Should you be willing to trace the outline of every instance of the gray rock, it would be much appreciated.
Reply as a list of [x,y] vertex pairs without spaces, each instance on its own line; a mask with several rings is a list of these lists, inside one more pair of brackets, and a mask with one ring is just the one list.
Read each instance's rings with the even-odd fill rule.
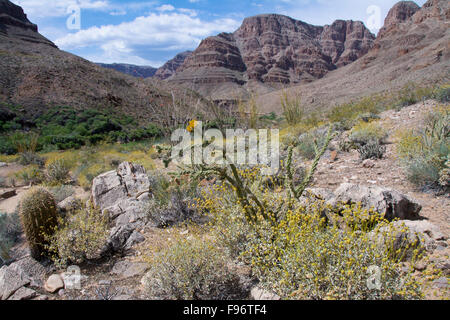
[[57,207],[60,211],[65,212],[66,212],[79,209],[81,208],[81,201],[72,196],[70,196],[57,204]]
[[391,229],[395,230],[395,234],[391,235],[386,239],[382,237],[382,233],[388,230],[387,227],[381,228],[379,233],[376,235],[371,231],[371,235],[375,241],[377,241],[379,245],[388,245],[393,253],[400,249],[403,256],[403,260],[407,260],[412,257],[414,250],[424,251],[425,250],[432,251],[436,249],[436,242],[445,238],[437,226],[434,225],[427,221],[411,221],[405,220],[403,221],[396,221],[392,223],[393,228]]
[[145,237],[140,233],[136,231],[133,231],[133,232],[129,238],[128,239],[124,247],[125,250],[129,250],[135,245],[141,243],[145,241]]
[[44,288],[47,292],[52,293],[54,293],[64,288],[64,282],[60,275],[58,274],[54,274],[49,277],[44,286]]
[[103,210],[113,207],[120,202],[123,206],[123,201],[131,199],[137,200],[142,195],[149,191],[150,183],[145,170],[142,166],[126,162],[124,163],[120,164],[117,170],[105,173],[95,178],[93,182],[92,193],[93,202],[94,206]]
[[24,286],[30,283],[30,279],[23,273],[21,269],[14,264],[8,266],[3,266],[0,270],[0,300],[6,300],[12,295],[19,289]]
[[28,288],[22,287],[18,289],[8,300],[28,300],[36,297],[37,295],[36,291],[33,290]]
[[4,162],[0,162],[0,168],[8,166],[8,164]]
[[420,218],[419,213],[423,207],[414,200],[394,190],[376,186],[366,186],[348,183],[343,183],[335,192],[335,197],[327,202],[334,207],[338,207],[340,205],[348,205],[361,203],[362,207],[368,209],[372,208],[377,212],[383,214],[385,218],[391,221],[396,218],[404,220],[416,220]]
[[274,301],[282,299],[277,295],[274,293],[269,292],[257,286],[257,287],[252,288],[251,293],[250,291],[251,299],[255,300],[270,301]]
[[[93,182],[92,193],[92,200],[95,207],[108,214],[113,223],[113,227],[110,232],[110,236],[108,243],[103,252],[110,250],[115,252],[127,250],[141,238],[133,232],[145,226],[147,218],[146,208],[150,199],[149,197],[150,181],[144,168],[139,165],[124,162],[118,166],[118,170],[105,173],[95,178]],[[129,240],[130,235],[134,237]]]
[[111,272],[111,274],[116,275],[121,277],[121,279],[125,279],[134,277],[139,276],[143,276],[145,273],[149,268],[148,264],[144,263],[140,263],[128,261],[118,261],[114,266]]
[[30,256],[28,256],[14,263],[15,267],[18,268],[23,275],[30,280],[30,286],[37,288],[42,287],[44,284],[46,275],[48,271],[42,264],[35,260]]

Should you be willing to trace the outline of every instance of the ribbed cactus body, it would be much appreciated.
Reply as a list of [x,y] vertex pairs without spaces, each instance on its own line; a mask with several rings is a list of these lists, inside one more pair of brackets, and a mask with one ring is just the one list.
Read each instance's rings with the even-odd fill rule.
[[39,259],[46,255],[46,246],[48,237],[54,233],[58,218],[57,217],[57,211],[54,197],[46,190],[40,187],[36,187],[29,190],[27,194],[23,198],[20,205],[20,216],[23,227],[31,252],[31,256],[36,259]]

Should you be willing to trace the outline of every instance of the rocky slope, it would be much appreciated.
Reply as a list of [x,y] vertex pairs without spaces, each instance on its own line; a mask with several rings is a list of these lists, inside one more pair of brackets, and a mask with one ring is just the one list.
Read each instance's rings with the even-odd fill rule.
[[108,108],[120,114],[126,114],[134,116],[144,123],[156,115],[155,111],[172,102],[172,91],[177,97],[178,93],[185,95],[185,90],[169,84],[153,79],[148,81],[138,79],[115,71],[102,68],[84,59],[60,50],[50,41],[38,33],[37,26],[30,22],[21,8],[7,0],[0,0],[0,102],[23,106],[30,117],[45,110],[50,107],[64,105],[80,109],[91,108]]
[[[450,81],[450,3],[446,0],[429,0],[420,8],[410,1],[401,1],[391,9],[381,30],[371,49],[368,53],[353,63],[329,73],[324,77],[312,83],[293,87],[287,90],[294,94],[302,94],[304,103],[312,108],[318,108],[323,109],[361,97],[376,93],[395,91],[412,82],[422,85],[428,85]],[[280,113],[280,92],[274,92],[259,96],[261,111],[266,112],[275,111]]]
[[289,84],[310,82],[322,77],[332,70],[350,63],[367,53],[372,46],[375,38],[361,22],[339,20],[328,26],[314,26],[282,15],[271,14],[252,17],[245,19],[241,27],[232,34],[223,33],[203,40],[197,49],[186,60],[175,75],[170,78],[170,82],[185,84],[194,84],[194,88],[205,94],[217,95],[217,89],[226,84],[231,89],[253,82],[272,84]]
[[172,59],[167,62],[161,67],[157,70],[154,76],[159,79],[164,80],[170,77],[182,66],[184,62],[192,53],[192,51],[186,51],[179,54],[178,54]]
[[127,64],[123,64],[117,63],[111,64],[97,63],[98,66],[105,68],[114,70],[139,78],[149,78],[154,76],[158,69],[148,66],[139,66]]

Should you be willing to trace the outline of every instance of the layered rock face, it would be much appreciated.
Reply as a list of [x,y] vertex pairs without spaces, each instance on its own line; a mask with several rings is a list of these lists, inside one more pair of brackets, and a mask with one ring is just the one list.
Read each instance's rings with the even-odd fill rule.
[[[304,101],[308,101],[310,108],[325,108],[354,101],[360,98],[378,93],[391,93],[402,89],[409,83],[415,83],[422,87],[450,81],[450,0],[429,0],[420,8],[413,3],[403,1],[394,6],[389,12],[384,26],[367,54],[350,64],[328,73],[325,77],[310,83],[303,84],[287,89],[290,94],[301,94]],[[266,94],[261,94],[258,100],[258,104],[263,112],[280,111],[280,91],[274,91]]]
[[34,24],[29,21],[27,17],[22,8],[14,4],[7,0],[0,0],[0,34],[11,36],[18,38],[22,40],[31,42],[47,44],[51,46],[56,47],[52,42],[44,37],[38,33],[38,27]]
[[186,59],[187,58],[192,54],[192,51],[186,51],[179,54],[178,54],[172,59],[167,62],[161,67],[157,70],[154,76],[159,79],[164,80],[172,76],[182,65]]
[[400,24],[404,22],[413,16],[416,12],[420,10],[420,8],[415,2],[411,1],[401,1],[396,4],[389,12],[385,20],[384,25],[380,30],[378,36],[380,38],[384,37],[389,31],[395,28]]
[[265,83],[278,83],[287,84],[303,82],[309,82],[322,77],[330,71],[350,63],[367,53],[372,46],[375,38],[369,31],[362,22],[346,21],[338,20],[331,25],[323,27],[310,25],[282,15],[271,14],[257,16],[245,19],[241,27],[232,34],[223,34],[205,39],[194,52],[184,63],[170,81],[181,83],[202,83],[207,84],[216,83],[233,82],[241,85],[253,80]]

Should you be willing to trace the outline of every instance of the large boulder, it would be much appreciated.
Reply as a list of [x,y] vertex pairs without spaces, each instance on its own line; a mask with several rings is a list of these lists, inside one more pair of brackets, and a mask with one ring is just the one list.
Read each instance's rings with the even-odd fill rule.
[[360,204],[365,208],[369,209],[371,208],[375,211],[383,214],[386,219],[391,221],[397,218],[403,220],[416,220],[420,218],[419,214],[422,208],[422,206],[414,200],[403,194],[395,190],[390,189],[377,186],[367,186],[348,183],[344,183],[334,192],[335,196],[327,202],[332,206],[337,207],[343,205]]
[[[106,250],[119,251],[128,249],[137,242],[142,241],[143,237],[136,234],[136,229],[140,229],[144,227],[147,219],[146,208],[149,202],[150,182],[145,169],[140,165],[124,162],[118,166],[117,170],[111,171],[103,174],[97,177],[93,180],[92,193],[92,202],[94,207],[109,215],[113,225],[110,232],[110,236]],[[134,235],[133,239],[129,240],[130,235]]]
[[30,283],[30,279],[23,274],[20,269],[18,269],[13,265],[8,266],[3,266],[0,270],[0,300],[5,300],[14,294],[17,290]]
[[377,244],[385,247],[389,252],[398,254],[398,257],[405,261],[411,259],[415,255],[424,251],[424,250],[432,252],[440,245],[447,246],[446,242],[447,238],[440,230],[439,227],[425,220],[415,221],[403,220],[393,222],[389,225],[384,227],[377,231],[373,231],[369,234]]
[[7,266],[3,266],[0,270],[0,300],[5,300],[10,298],[15,299],[25,299],[25,293],[32,291],[21,289],[25,286],[40,288],[43,285],[45,276],[47,269],[31,257],[28,256]]

